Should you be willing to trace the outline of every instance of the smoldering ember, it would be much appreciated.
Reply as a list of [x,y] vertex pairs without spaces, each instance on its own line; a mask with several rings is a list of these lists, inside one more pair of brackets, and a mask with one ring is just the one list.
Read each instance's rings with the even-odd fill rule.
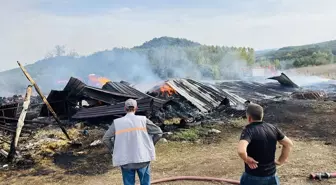
[[[143,92],[139,90],[133,85],[125,81],[116,82],[105,79],[101,81],[101,88],[90,86],[75,77],[69,79],[63,90],[51,90],[46,98],[42,95],[38,86],[30,76],[28,72],[20,65],[24,73],[32,85],[28,86],[26,94],[0,98],[0,153],[3,169],[28,168],[38,165],[43,161],[50,159],[55,163],[68,169],[70,173],[77,170],[72,160],[88,157],[97,153],[97,148],[103,148],[101,140],[103,134],[114,119],[124,115],[124,102],[130,98],[136,99],[138,103],[137,114],[146,116],[156,124],[160,126],[164,132],[164,141],[200,142],[200,140],[191,133],[180,137],[182,131],[199,128],[198,133],[209,139],[201,141],[207,143],[215,142],[216,134],[222,132],[212,125],[223,125],[234,124],[235,120],[245,117],[245,109],[247,104],[251,102],[258,103],[266,107],[266,115],[270,117],[275,113],[267,112],[267,106],[289,102],[316,101],[334,100],[334,94],[335,84],[327,84],[328,88],[323,84],[301,87],[294,83],[284,72],[264,80],[207,82],[184,78],[170,79],[162,82]],[[34,87],[38,95],[31,96]],[[80,172],[85,174],[90,172]]]

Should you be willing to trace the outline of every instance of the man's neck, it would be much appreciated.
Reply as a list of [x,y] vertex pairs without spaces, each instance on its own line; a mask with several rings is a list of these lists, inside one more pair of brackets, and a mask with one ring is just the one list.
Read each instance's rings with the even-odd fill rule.
[[132,111],[133,112],[127,112],[127,114],[135,115],[134,114],[136,113]]
[[253,120],[249,122],[249,124],[256,123],[264,122],[261,120]]

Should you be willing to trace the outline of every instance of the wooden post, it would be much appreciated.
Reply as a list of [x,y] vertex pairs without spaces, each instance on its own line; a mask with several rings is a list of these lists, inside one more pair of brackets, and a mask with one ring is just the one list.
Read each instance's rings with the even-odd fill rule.
[[23,66],[17,60],[17,62],[19,66],[23,72],[24,74],[34,87],[37,92],[41,97],[43,101],[46,105],[48,109],[51,113],[54,118],[58,124],[62,131],[64,133],[68,140],[71,140],[64,127],[63,127],[61,122],[54,111],[45,97],[42,93],[40,89],[35,82],[31,77]]
[[27,88],[27,89],[25,97],[23,104],[23,108],[21,113],[17,124],[16,131],[14,134],[9,153],[7,159],[10,162],[12,162],[15,156],[16,150],[16,149],[21,132],[22,129],[24,125],[24,122],[28,108],[30,103],[30,99],[32,92],[32,87],[30,84]]

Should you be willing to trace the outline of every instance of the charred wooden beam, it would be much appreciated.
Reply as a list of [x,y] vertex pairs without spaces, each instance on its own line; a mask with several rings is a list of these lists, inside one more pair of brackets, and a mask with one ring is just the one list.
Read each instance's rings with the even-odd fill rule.
[[[52,122],[48,122],[35,120],[24,120],[25,123],[35,123],[49,125],[54,124]],[[4,117],[0,117],[0,119],[8,120],[17,121],[19,120],[16,118]],[[1,120],[0,122],[1,124]],[[8,122],[7,124],[9,124]]]
[[[8,131],[14,133],[16,132],[15,128],[6,126],[0,125],[0,130],[3,130]],[[30,131],[26,130],[22,130],[22,132],[28,133],[32,133]]]
[[[9,128],[11,128],[15,130],[16,128],[16,126],[12,123],[6,123],[2,121],[0,121],[0,126],[5,126]],[[29,125],[25,125],[25,128],[23,128],[23,131],[29,129],[34,129],[37,127],[35,126]],[[25,124],[27,124],[27,121],[25,121]]]
[[50,105],[46,98],[42,93],[40,89],[35,82],[31,77],[24,67],[21,65],[19,61],[17,61],[17,62],[19,66],[23,72],[24,74],[34,87],[37,92],[41,97],[43,101],[46,105],[49,110],[52,114],[52,115],[58,124],[62,131],[64,133],[68,140],[72,140],[71,139],[65,129],[62,125],[61,121],[60,120],[57,116],[53,109]]
[[7,159],[10,162],[12,162],[14,158],[16,151],[16,149],[21,132],[22,129],[24,125],[24,122],[28,108],[30,103],[30,99],[32,92],[32,86],[30,85],[28,85],[25,97],[24,99],[23,108],[17,123],[16,131],[14,134],[10,149]]

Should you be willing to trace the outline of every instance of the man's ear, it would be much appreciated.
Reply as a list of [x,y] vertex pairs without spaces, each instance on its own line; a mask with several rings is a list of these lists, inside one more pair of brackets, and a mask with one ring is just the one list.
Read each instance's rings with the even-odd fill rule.
[[249,122],[253,121],[251,120],[253,119],[249,116],[247,116],[248,123]]

